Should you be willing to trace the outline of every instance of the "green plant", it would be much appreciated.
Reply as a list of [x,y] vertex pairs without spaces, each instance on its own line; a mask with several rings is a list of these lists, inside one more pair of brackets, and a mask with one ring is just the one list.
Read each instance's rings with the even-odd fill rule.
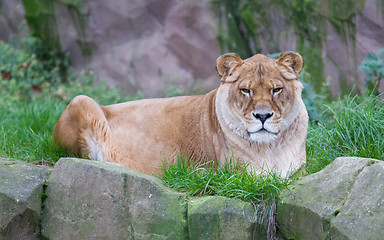
[[[323,107],[327,99],[327,92],[324,92],[324,94],[319,94],[315,92],[311,84],[311,76],[304,68],[300,74],[299,78],[302,83],[304,87],[302,93],[302,98],[307,110],[310,120],[313,120],[318,121],[322,119],[322,115]],[[324,85],[322,89],[327,89],[327,85]]]
[[313,173],[322,169],[336,158],[343,156],[351,156],[380,159],[384,159],[384,134],[380,134],[384,132],[384,101],[381,96],[369,95],[365,98],[354,96],[356,97],[347,96],[330,105],[326,113],[330,116],[326,122],[322,123],[311,122],[308,129],[307,146],[307,164],[306,168],[308,173]]
[[202,90],[199,83],[196,83],[191,86],[185,86],[185,84],[181,83],[179,78],[180,77],[176,76],[172,78],[165,76],[164,79],[165,84],[166,82],[167,88],[163,90],[163,96],[166,97],[171,97],[189,95],[195,95],[204,94],[207,93],[203,90]]
[[70,68],[69,61],[69,55],[61,51],[61,49],[59,48],[50,47],[46,42],[37,37],[25,37],[21,42],[21,48],[35,55],[42,65],[44,69],[52,70],[59,74],[54,80],[56,81],[67,82],[68,77]]
[[261,174],[256,174],[252,171],[247,170],[247,165],[237,161],[232,157],[223,163],[214,163],[214,161],[202,162],[197,163],[192,161],[187,157],[178,156],[174,161],[164,161],[161,176],[159,176],[165,185],[178,191],[186,192],[189,196],[202,195],[217,195],[240,199],[246,201],[258,203],[274,203],[275,198],[281,189],[285,188],[292,180],[282,178],[277,174],[271,172],[265,171]]
[[62,156],[67,156],[67,155],[51,143],[52,139],[51,136],[53,129],[55,123],[65,106],[64,104],[52,99],[48,101],[42,100],[27,103],[24,101],[14,101],[5,108],[0,108],[0,115],[7,117],[0,119],[0,157],[17,159],[33,163],[48,164],[53,164]]
[[56,84],[60,82],[60,73],[59,68],[50,68],[36,57],[36,55],[25,48],[21,49],[17,49],[7,43],[0,41],[0,70],[2,82],[0,82],[1,90],[5,92],[11,91],[14,95],[7,95],[13,98],[20,96],[31,98],[35,94],[41,91],[44,84]]
[[164,90],[164,95],[165,97],[169,97],[180,96],[185,95],[186,92],[182,85],[178,83],[179,79],[179,77],[177,76],[173,78],[168,77],[164,77],[164,79],[165,83],[169,86],[165,89]]
[[[97,77],[92,71],[88,72],[83,71],[77,76],[72,75],[71,77],[72,79],[67,83],[54,86],[55,92],[54,96],[55,96],[63,101],[67,104],[77,95],[86,95],[91,97],[97,102],[102,105],[107,105],[122,102],[136,100],[144,98],[145,96],[142,92],[138,91],[134,96],[125,95],[121,92],[119,88],[111,88],[107,86],[105,81]],[[46,89],[47,94],[49,94],[48,91],[52,91],[52,89]]]
[[369,52],[363,60],[361,64],[358,68],[360,72],[364,72],[365,74],[365,86],[368,91],[378,96],[379,92],[380,81],[384,79],[384,48],[380,48],[377,52]]

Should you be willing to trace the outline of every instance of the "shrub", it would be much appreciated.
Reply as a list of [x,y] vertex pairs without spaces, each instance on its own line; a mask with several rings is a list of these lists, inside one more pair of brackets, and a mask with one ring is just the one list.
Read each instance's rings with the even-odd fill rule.
[[376,95],[379,94],[378,90],[380,83],[384,78],[384,48],[383,48],[381,49],[380,49],[376,52],[369,52],[363,60],[360,66],[359,67],[359,71],[365,73],[365,86],[368,91]]
[[56,84],[60,82],[60,76],[58,68],[47,69],[43,62],[39,61],[33,53],[23,49],[15,49],[9,44],[0,41],[0,69],[2,82],[1,80],[0,86],[3,93],[8,93],[9,90],[12,94],[7,95],[14,95],[13,99],[16,100],[17,97],[30,98],[37,92],[38,92],[47,84]]
[[97,102],[102,105],[107,105],[116,103],[140,99],[144,98],[145,96],[141,91],[137,92],[134,96],[126,95],[122,94],[119,88],[110,88],[106,85],[105,81],[100,79],[92,72],[83,72],[78,76],[76,77],[72,75],[71,78],[72,78],[68,83],[62,84],[57,85],[52,88],[45,89],[46,95],[52,95],[52,90],[54,90],[53,96],[60,99],[67,104],[77,95],[86,95],[92,97]]

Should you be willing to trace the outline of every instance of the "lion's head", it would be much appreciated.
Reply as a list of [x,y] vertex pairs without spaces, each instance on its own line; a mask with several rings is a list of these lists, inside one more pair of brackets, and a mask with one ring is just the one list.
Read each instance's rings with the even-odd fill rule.
[[247,59],[243,60],[235,53],[224,54],[218,58],[216,64],[217,70],[221,78],[222,83],[218,90],[216,97],[216,106],[218,113],[219,122],[224,121],[229,128],[238,135],[245,139],[259,144],[272,142],[293,123],[298,113],[301,99],[302,84],[298,79],[303,63],[301,56],[293,52],[284,52],[277,60],[260,54],[255,55]]

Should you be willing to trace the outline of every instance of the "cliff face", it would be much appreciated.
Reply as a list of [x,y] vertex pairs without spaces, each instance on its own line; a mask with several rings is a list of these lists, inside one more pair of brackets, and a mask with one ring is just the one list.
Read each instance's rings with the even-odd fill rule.
[[[45,37],[56,38],[63,52],[70,52],[71,62],[77,70],[88,69],[107,81],[110,86],[119,86],[129,93],[134,93],[139,89],[150,97],[161,96],[165,88],[172,84],[189,88],[201,82],[200,89],[211,89],[219,85],[219,80],[216,76],[215,62],[220,53],[219,45],[217,41],[217,23],[211,11],[210,0],[198,1],[171,0],[157,1],[152,0],[144,1],[140,0],[134,1],[121,0],[107,1],[98,0],[94,1],[74,1],[70,4],[63,0],[51,1],[41,0],[34,4],[27,1],[15,1],[3,0],[1,5],[2,9],[0,16],[0,39],[7,41],[10,35],[18,32],[18,26],[22,19],[27,19],[29,28],[36,32],[36,28]],[[40,26],[35,27],[35,23]]]
[[84,7],[88,17],[84,25],[86,41],[92,50],[92,54],[88,61],[80,55],[73,52],[75,43],[82,40],[74,28],[75,22],[67,24],[66,19],[71,19],[65,7],[61,6],[60,12],[67,15],[59,18],[58,25],[63,51],[68,50],[77,55],[73,60],[87,63],[88,67],[115,86],[122,86],[127,92],[134,92],[139,89],[149,96],[160,96],[169,83],[190,87],[198,82],[208,80],[208,89],[218,85],[218,79],[216,79],[215,62],[220,53],[216,39],[217,31],[217,25],[211,14],[209,1],[176,1],[172,0],[158,1],[133,1],[119,0],[114,2],[96,1],[88,1]]
[[[18,32],[20,20],[26,19],[31,30],[44,38],[49,38],[54,45],[60,47],[62,51],[70,52],[71,62],[77,70],[88,69],[107,81],[110,86],[120,87],[128,93],[134,93],[139,89],[150,97],[165,95],[163,90],[172,85],[179,85],[186,89],[194,87],[206,91],[219,86],[219,81],[215,69],[215,60],[220,54],[219,31],[220,19],[228,16],[218,15],[218,5],[213,5],[211,0],[164,0],[160,1],[150,0],[117,0],[111,1],[93,0],[77,0],[73,1],[61,0],[41,0],[37,1],[17,0],[1,0],[0,23],[0,39],[7,41],[10,35]],[[304,59],[307,66],[320,69],[322,82],[330,80],[332,95],[336,95],[345,84],[363,86],[363,73],[358,73],[357,68],[366,54],[384,46],[384,24],[380,0],[366,0],[350,11],[341,12],[353,12],[355,29],[352,35],[353,40],[343,38],[334,24],[328,23],[326,27],[326,35],[322,41],[322,48],[312,59],[310,54]],[[269,53],[300,49],[297,33],[292,20],[282,10],[269,9],[269,20],[260,23],[263,27],[256,30],[258,49],[263,53]],[[222,51],[237,52],[241,51],[233,45]],[[329,5],[333,1],[323,1],[322,5]],[[229,37],[235,33],[226,31]],[[348,18],[344,15],[339,18]]]
[[378,3],[382,0],[367,0],[360,13],[356,15],[355,24],[356,22],[355,42],[352,41],[346,42],[341,39],[337,33],[334,27],[328,27],[328,35],[323,52],[323,61],[325,65],[324,73],[331,78],[331,92],[335,97],[345,84],[351,85],[355,84],[359,89],[363,89],[364,83],[364,74],[357,71],[357,68],[361,63],[364,58],[369,52],[377,50],[384,47],[384,5]]

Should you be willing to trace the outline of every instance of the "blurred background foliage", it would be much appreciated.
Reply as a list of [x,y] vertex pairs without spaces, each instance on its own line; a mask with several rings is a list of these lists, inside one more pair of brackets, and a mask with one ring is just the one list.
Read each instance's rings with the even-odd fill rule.
[[365,85],[366,91],[371,92],[375,95],[379,95],[379,89],[381,81],[382,80],[384,79],[384,48],[383,48],[381,49],[380,49],[376,52],[369,52],[365,58],[363,60],[360,66],[359,67],[359,71],[364,72],[365,74]]

